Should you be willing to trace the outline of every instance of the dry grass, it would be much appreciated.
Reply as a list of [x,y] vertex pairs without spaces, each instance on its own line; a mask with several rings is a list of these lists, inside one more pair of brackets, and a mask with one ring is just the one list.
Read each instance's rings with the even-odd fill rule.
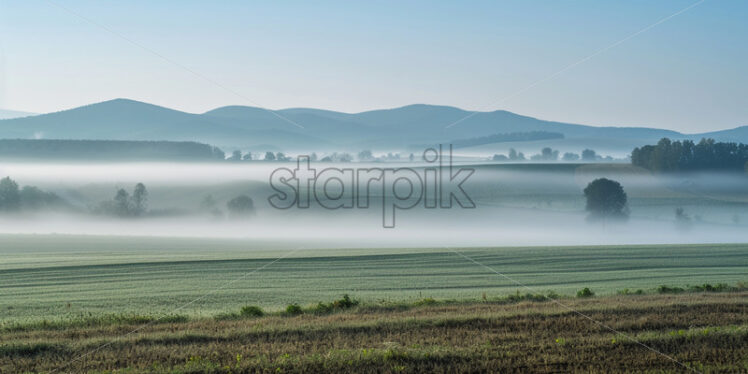
[[[122,323],[85,327],[27,329],[0,333],[0,372],[109,372],[138,373],[363,372],[685,372],[685,368],[552,302],[522,302],[502,305],[489,303],[437,305],[388,310],[360,307],[324,316],[305,315],[294,317],[275,316],[221,321],[207,319],[184,322],[153,324],[127,337],[120,337],[142,325]],[[561,301],[593,318],[701,372],[748,372],[748,293],[738,293],[623,296]]]

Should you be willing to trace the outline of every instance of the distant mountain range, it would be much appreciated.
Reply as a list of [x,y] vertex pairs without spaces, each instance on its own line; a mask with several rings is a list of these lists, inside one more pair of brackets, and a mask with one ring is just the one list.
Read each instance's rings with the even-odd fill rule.
[[[406,150],[417,144],[447,143],[451,140],[524,132],[543,131],[564,134],[562,139],[543,140],[526,142],[485,144],[460,150],[465,152],[490,153],[511,147],[534,149],[547,144],[563,151],[569,150],[578,151],[587,147],[614,152],[628,153],[636,146],[653,143],[663,137],[678,139],[699,139],[707,136],[723,141],[734,141],[748,143],[748,126],[727,130],[698,134],[684,134],[670,130],[636,127],[599,127],[541,120],[505,111],[472,113],[455,107],[426,105],[420,104],[385,110],[376,110],[352,114],[316,109],[299,108],[270,111],[260,108],[241,106],[226,106],[200,114],[188,113],[128,99],[117,99],[58,112],[27,117],[0,120],[0,138],[88,139],[109,140],[154,140],[195,141],[217,145],[229,153],[232,149],[255,150],[309,151]],[[463,120],[453,126],[448,125]]]

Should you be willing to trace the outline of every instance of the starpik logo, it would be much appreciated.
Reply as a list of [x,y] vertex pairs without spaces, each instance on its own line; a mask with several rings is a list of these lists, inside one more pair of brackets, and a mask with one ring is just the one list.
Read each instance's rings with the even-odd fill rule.
[[453,166],[451,145],[445,160],[441,145],[437,148],[427,148],[422,155],[422,166],[390,168],[378,167],[371,168],[335,167],[313,168],[309,156],[298,156],[295,170],[284,167],[275,169],[270,175],[269,183],[274,192],[268,199],[271,206],[277,209],[307,209],[316,204],[325,209],[369,209],[381,204],[382,212],[382,224],[384,228],[394,228],[396,224],[396,211],[416,208],[422,206],[426,209],[450,209],[456,205],[464,209],[475,208],[475,205],[462,186],[475,171],[473,168]]

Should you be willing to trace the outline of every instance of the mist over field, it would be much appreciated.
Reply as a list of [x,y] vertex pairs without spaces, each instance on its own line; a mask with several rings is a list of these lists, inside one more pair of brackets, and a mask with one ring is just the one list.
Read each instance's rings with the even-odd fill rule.
[[[409,209],[395,209],[395,228],[382,228],[384,196],[381,189],[373,188],[369,196],[371,204],[367,209],[325,209],[313,200],[309,208],[275,209],[267,201],[275,192],[268,183],[270,175],[277,168],[297,168],[296,162],[286,163],[215,164],[210,163],[14,163],[1,165],[0,175],[10,175],[22,185],[33,185],[61,196],[78,210],[39,211],[0,216],[0,233],[241,238],[281,243],[289,247],[366,247],[487,246],[676,243],[728,243],[744,241],[748,220],[748,186],[745,175],[734,173],[699,173],[661,176],[629,165],[605,164],[492,164],[456,163],[460,167],[476,170],[463,186],[476,208],[466,209],[456,204],[450,208],[426,209],[425,198]],[[621,183],[629,197],[630,218],[625,222],[589,222],[582,189],[592,180],[601,177],[613,178]],[[87,213],[88,208],[113,197],[118,188],[130,189],[137,183],[144,183],[149,192],[148,207],[153,214],[136,218],[117,218]],[[201,208],[201,202],[210,194],[220,212],[228,201],[238,194],[246,194],[253,199],[257,214],[244,219],[232,219],[225,215],[210,214]],[[424,163],[362,164],[311,163],[318,173],[323,169],[410,168],[420,173],[428,165]],[[689,218],[687,222],[677,221],[675,211],[681,207]]]
[[129,374],[332,373],[748,373],[748,63],[748,1],[669,0],[584,2],[534,1],[325,2],[199,1],[0,1],[0,373],[125,373]]

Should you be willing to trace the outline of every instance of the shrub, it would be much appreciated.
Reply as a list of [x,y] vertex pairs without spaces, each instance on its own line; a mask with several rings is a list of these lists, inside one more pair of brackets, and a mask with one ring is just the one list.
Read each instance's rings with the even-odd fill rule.
[[349,295],[345,294],[342,299],[341,299],[334,301],[332,305],[334,309],[348,309],[358,305],[360,301],[350,299]]
[[580,298],[586,298],[591,297],[595,295],[594,292],[589,289],[590,288],[585,287],[585,288],[577,292],[577,297]]
[[518,290],[514,294],[510,294],[503,298],[499,298],[499,302],[507,302],[511,303],[524,301],[541,302],[558,299],[560,296],[556,293],[552,291],[548,292],[547,296],[541,293],[533,294],[535,293],[529,293],[521,294]]
[[511,302],[518,302],[527,300],[530,301],[540,302],[545,301],[549,298],[542,294],[537,294],[527,293],[523,295],[517,290],[515,294],[511,294],[507,296],[507,300]]
[[294,316],[302,314],[303,312],[302,307],[297,304],[289,304],[286,308],[284,314],[288,316]]
[[661,285],[657,288],[657,292],[661,294],[670,293],[674,294],[675,293],[680,293],[684,292],[684,289],[679,287],[670,287],[665,285]]
[[331,303],[326,303],[320,302],[315,306],[311,308],[311,311],[316,314],[325,314],[330,313],[336,310],[340,310],[349,309],[359,305],[359,301],[351,298],[346,293],[341,299],[332,301]]
[[263,310],[259,307],[255,306],[244,306],[241,310],[240,314],[243,316],[248,317],[261,317],[265,314]]
[[724,283],[720,283],[713,286],[710,284],[706,283],[702,285],[690,286],[689,290],[697,292],[723,292],[731,290],[731,287]]
[[332,303],[328,304],[327,303],[319,302],[316,306],[312,308],[312,312],[316,314],[324,314],[331,313],[333,310],[333,305]]
[[517,292],[515,294],[511,294],[507,296],[507,300],[511,302],[518,302],[522,300],[523,298],[519,291],[515,291]]

